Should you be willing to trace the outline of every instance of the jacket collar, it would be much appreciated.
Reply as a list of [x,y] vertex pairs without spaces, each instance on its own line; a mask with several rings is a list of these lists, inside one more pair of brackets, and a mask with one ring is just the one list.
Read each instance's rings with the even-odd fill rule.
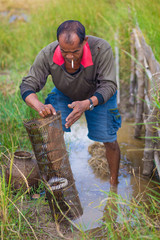
[[[84,45],[83,50],[83,55],[81,60],[81,64],[82,64],[84,68],[88,67],[93,65],[92,57],[90,49],[88,42]],[[53,62],[58,65],[61,66],[63,63],[64,65],[64,59],[62,55],[60,50],[60,46],[58,45],[54,53],[53,58]]]

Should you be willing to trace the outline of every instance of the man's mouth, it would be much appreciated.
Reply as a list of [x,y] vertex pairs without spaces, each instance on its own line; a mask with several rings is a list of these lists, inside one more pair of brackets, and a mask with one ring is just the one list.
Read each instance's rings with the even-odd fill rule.
[[68,59],[66,58],[65,60],[70,63],[72,62],[72,59]]

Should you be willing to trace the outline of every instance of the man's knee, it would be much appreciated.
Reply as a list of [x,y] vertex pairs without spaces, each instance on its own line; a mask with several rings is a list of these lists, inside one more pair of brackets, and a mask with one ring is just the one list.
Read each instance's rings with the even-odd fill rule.
[[103,143],[107,151],[107,149],[109,149],[114,151],[117,150],[118,147],[119,149],[117,140],[113,141],[115,142],[107,142]]

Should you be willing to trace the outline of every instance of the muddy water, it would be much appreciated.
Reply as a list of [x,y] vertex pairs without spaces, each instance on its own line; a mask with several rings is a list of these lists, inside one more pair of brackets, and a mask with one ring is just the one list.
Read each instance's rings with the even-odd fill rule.
[[[88,163],[91,156],[88,152],[88,146],[94,142],[88,139],[87,134],[87,129],[86,124],[83,118],[72,126],[72,133],[65,133],[65,138],[67,149],[69,152],[69,157],[71,166],[76,183],[76,186],[79,193],[81,204],[83,208],[83,215],[74,222],[79,225],[85,230],[95,228],[101,225],[100,220],[103,216],[103,211],[106,204],[107,204],[105,200],[110,190],[109,177],[105,179],[101,179],[100,177],[96,177]],[[136,195],[145,190],[146,186],[148,186],[149,179],[142,178],[140,174],[142,167],[142,160],[143,154],[144,140],[138,140],[134,138],[134,127],[131,123],[123,122],[122,127],[118,133],[118,141],[120,145],[121,153],[121,163],[117,193],[123,197],[129,199],[136,196]],[[133,170],[135,174],[134,177]]]

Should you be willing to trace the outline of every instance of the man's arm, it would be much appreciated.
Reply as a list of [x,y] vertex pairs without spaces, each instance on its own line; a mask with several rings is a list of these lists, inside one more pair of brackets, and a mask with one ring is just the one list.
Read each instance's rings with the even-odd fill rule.
[[93,95],[96,95],[98,93],[102,95],[103,97],[104,103],[106,103],[115,93],[117,89],[116,78],[115,63],[112,50],[110,46],[108,49],[108,45],[106,45],[104,44],[99,51],[99,62],[97,70],[96,87],[97,88],[95,94]]
[[22,97],[26,104],[38,112],[41,117],[45,117],[52,114],[56,114],[56,112],[52,105],[50,104],[46,104],[46,105],[39,101],[37,96],[35,92],[39,92],[44,86],[47,80],[48,75],[50,74],[48,61],[45,55],[43,50],[41,50],[37,56],[32,66],[31,67],[29,72],[27,76],[22,79],[22,82],[20,86],[21,94]]
[[[90,102],[87,98],[86,100],[80,101],[75,101],[71,103],[73,104],[69,104],[68,107],[73,109],[73,110],[68,116],[66,119],[66,122],[65,127],[68,128],[77,121],[86,110],[89,110]],[[90,99],[92,100],[94,106],[97,106],[98,104],[98,100],[96,96],[92,96]]]
[[46,104],[46,105],[40,102],[38,99],[37,95],[34,93],[32,93],[26,97],[25,100],[26,104],[38,112],[41,117],[45,117],[54,114],[52,115],[56,115],[56,111],[55,110],[51,104]]
[[50,73],[48,61],[46,56],[45,55],[44,50],[41,50],[37,56],[36,57],[33,64],[32,65],[27,76],[23,77],[22,82],[20,86],[20,88],[22,99],[26,92],[30,91],[33,93],[39,92],[45,85],[47,80],[47,78]]

